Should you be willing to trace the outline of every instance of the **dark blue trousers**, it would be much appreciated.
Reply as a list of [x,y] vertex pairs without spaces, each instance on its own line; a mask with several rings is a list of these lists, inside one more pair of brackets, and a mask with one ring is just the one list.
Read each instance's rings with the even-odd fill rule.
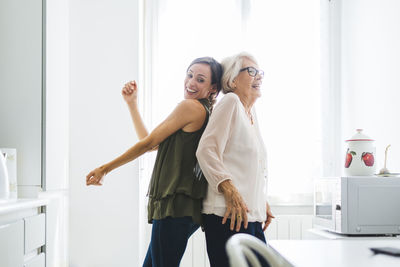
[[153,220],[152,228],[151,241],[142,267],[178,267],[185,251],[188,239],[199,227],[199,225],[193,222],[191,217],[174,218],[169,217],[159,220]]
[[[211,267],[229,267],[229,261],[225,247],[226,243],[229,238],[235,234],[240,233],[244,233],[249,234],[256,237],[265,243],[266,243],[265,237],[262,228],[262,224],[259,222],[248,222],[248,228],[244,229],[243,224],[239,232],[233,231],[230,230],[230,220],[228,219],[226,223],[222,224],[223,217],[218,216],[211,214],[203,214],[204,222],[204,228],[206,237],[207,249]],[[262,266],[269,266],[267,262],[259,255],[258,257]]]

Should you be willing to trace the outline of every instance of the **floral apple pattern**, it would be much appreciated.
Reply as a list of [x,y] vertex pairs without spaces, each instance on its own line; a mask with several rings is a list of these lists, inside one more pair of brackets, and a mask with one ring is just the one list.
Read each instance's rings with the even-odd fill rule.
[[345,168],[349,168],[353,159],[353,156],[356,156],[356,152],[353,151],[349,151],[349,149],[347,149],[345,161]]
[[367,152],[363,152],[361,158],[361,159],[364,163],[366,166],[370,167],[374,165],[374,157],[373,153]]

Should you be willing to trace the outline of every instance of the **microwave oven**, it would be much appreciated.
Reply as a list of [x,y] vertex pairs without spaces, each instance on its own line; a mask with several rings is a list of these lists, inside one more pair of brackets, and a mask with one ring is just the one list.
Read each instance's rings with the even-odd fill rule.
[[350,235],[400,235],[400,178],[396,177],[354,176],[352,177],[345,177],[325,178],[317,179],[314,184],[314,206],[313,227],[323,229],[341,234]]

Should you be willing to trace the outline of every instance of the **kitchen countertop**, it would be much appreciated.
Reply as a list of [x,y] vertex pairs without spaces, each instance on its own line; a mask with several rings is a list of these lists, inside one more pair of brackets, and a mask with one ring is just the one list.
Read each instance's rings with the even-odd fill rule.
[[377,236],[369,235],[352,235],[352,236],[340,234],[332,232],[323,229],[313,228],[312,228],[307,230],[305,239],[314,239],[318,240],[323,239],[333,240],[340,239],[350,239],[354,240],[363,239],[376,239],[380,240],[385,239],[390,239],[399,240],[400,242],[400,235],[386,235],[388,236],[380,235],[375,235]]
[[48,200],[46,199],[16,199],[14,200],[9,200],[5,201],[1,200],[0,203],[0,215],[3,215],[8,213],[15,212],[20,210],[38,207],[43,206],[48,204]]
[[384,240],[368,239],[356,240],[341,239],[337,240],[272,240],[267,243],[287,261],[294,266],[299,267],[305,266],[310,267],[318,267],[322,266],[326,267],[335,266],[348,267],[352,266],[375,267],[383,267],[400,266],[400,257],[397,257],[381,254],[376,255],[368,248],[373,247],[395,247],[400,249],[400,240]]

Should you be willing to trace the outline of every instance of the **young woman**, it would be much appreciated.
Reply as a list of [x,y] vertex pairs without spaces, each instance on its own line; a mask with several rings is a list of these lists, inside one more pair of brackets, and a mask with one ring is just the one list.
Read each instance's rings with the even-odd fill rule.
[[156,160],[149,188],[148,221],[153,224],[151,240],[143,266],[151,266],[155,267],[166,266],[170,267],[178,266],[184,253],[188,239],[199,227],[201,220],[202,201],[207,191],[207,183],[199,171],[197,160],[195,155],[200,138],[206,126],[214,100],[221,88],[222,66],[211,57],[197,58],[189,65],[184,82],[184,99],[164,121],[149,134],[144,125],[138,112],[136,101],[137,87],[135,82],[127,83],[122,92],[130,110],[137,134],[140,140],[136,144],[123,154],[110,162],[99,167],[89,173],[86,178],[87,185],[102,185],[102,181],[105,175],[116,168],[133,160],[148,151],[158,149]]

